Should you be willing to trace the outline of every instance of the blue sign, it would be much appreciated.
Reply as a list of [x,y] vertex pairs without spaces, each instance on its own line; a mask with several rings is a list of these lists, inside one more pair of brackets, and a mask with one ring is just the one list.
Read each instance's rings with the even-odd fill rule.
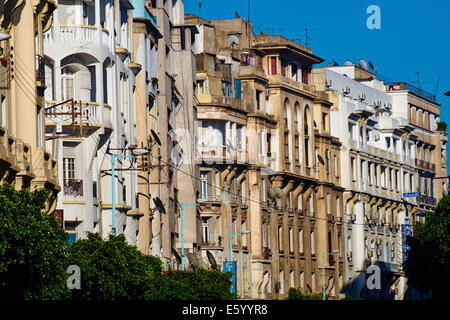
[[[410,228],[409,219],[410,218],[406,217],[404,223],[404,228],[405,236],[409,236],[410,234]],[[405,249],[404,259],[406,259],[408,255],[408,252],[410,248],[408,244],[407,246],[406,242],[404,247]]]
[[410,192],[408,193],[403,193],[403,197],[405,198],[406,197],[418,197],[419,195],[419,193],[417,192]]
[[223,263],[223,271],[225,272],[229,272],[230,270],[233,274],[232,278],[231,293],[232,291],[233,295],[236,295],[236,261],[226,261],[224,262]]

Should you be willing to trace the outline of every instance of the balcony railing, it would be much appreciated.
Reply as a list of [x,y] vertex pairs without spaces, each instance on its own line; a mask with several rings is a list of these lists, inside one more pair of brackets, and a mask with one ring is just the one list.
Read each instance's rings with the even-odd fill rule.
[[421,194],[420,193],[417,199],[419,204],[423,204],[428,205],[435,206],[437,201],[436,202],[436,198],[427,195]]
[[411,85],[411,84],[404,82],[385,82],[388,91],[405,90],[411,91],[412,92],[420,96],[433,101],[436,101],[436,95],[434,95],[421,89]]
[[[61,24],[59,27],[59,41],[72,43],[76,42],[89,43],[95,43],[97,36],[98,29],[97,26],[85,25],[77,25]],[[52,41],[56,40],[55,37],[56,30],[55,27],[52,27],[43,35],[44,41]],[[101,36],[103,45],[108,45],[109,32],[106,28],[102,28]]]
[[79,179],[64,179],[64,195],[69,196],[75,196],[75,197],[79,196],[83,196],[83,180]]

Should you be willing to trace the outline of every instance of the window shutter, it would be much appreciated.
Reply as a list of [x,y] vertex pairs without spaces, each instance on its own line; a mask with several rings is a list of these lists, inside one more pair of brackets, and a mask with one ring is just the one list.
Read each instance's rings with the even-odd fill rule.
[[234,93],[235,97],[240,99],[241,97],[241,80],[238,79],[234,79]]

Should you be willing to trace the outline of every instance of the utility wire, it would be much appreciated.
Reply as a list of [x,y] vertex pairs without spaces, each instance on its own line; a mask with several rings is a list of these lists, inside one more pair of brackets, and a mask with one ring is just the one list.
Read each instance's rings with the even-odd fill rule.
[[[206,180],[206,184],[215,188],[223,192],[226,192],[234,196],[239,197],[248,201],[251,202],[255,203],[278,210],[275,206],[271,206],[266,203],[254,200],[250,198],[244,197],[235,193],[228,191],[220,187],[217,187],[215,184],[209,183]],[[205,181],[182,170],[173,165],[168,162],[162,160],[150,154],[147,154],[154,158],[167,165],[168,165],[182,173],[187,175],[194,179],[199,181],[205,183]],[[340,222],[348,225],[361,225],[366,226],[366,224],[364,223],[358,223],[354,222],[352,223],[344,221]],[[313,219],[328,221],[328,219],[312,216]]]

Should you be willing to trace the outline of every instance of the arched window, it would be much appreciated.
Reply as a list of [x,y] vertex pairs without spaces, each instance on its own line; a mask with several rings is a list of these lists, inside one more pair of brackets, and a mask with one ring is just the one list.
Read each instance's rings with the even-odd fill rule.
[[310,109],[308,105],[305,107],[304,116],[304,149],[306,166],[309,167],[311,166],[311,153],[310,136],[311,120],[312,120],[310,116]]
[[291,159],[291,131],[290,133],[291,125],[291,108],[288,99],[286,99],[284,105],[284,127],[285,131],[284,136],[284,145],[285,161],[290,161]]

